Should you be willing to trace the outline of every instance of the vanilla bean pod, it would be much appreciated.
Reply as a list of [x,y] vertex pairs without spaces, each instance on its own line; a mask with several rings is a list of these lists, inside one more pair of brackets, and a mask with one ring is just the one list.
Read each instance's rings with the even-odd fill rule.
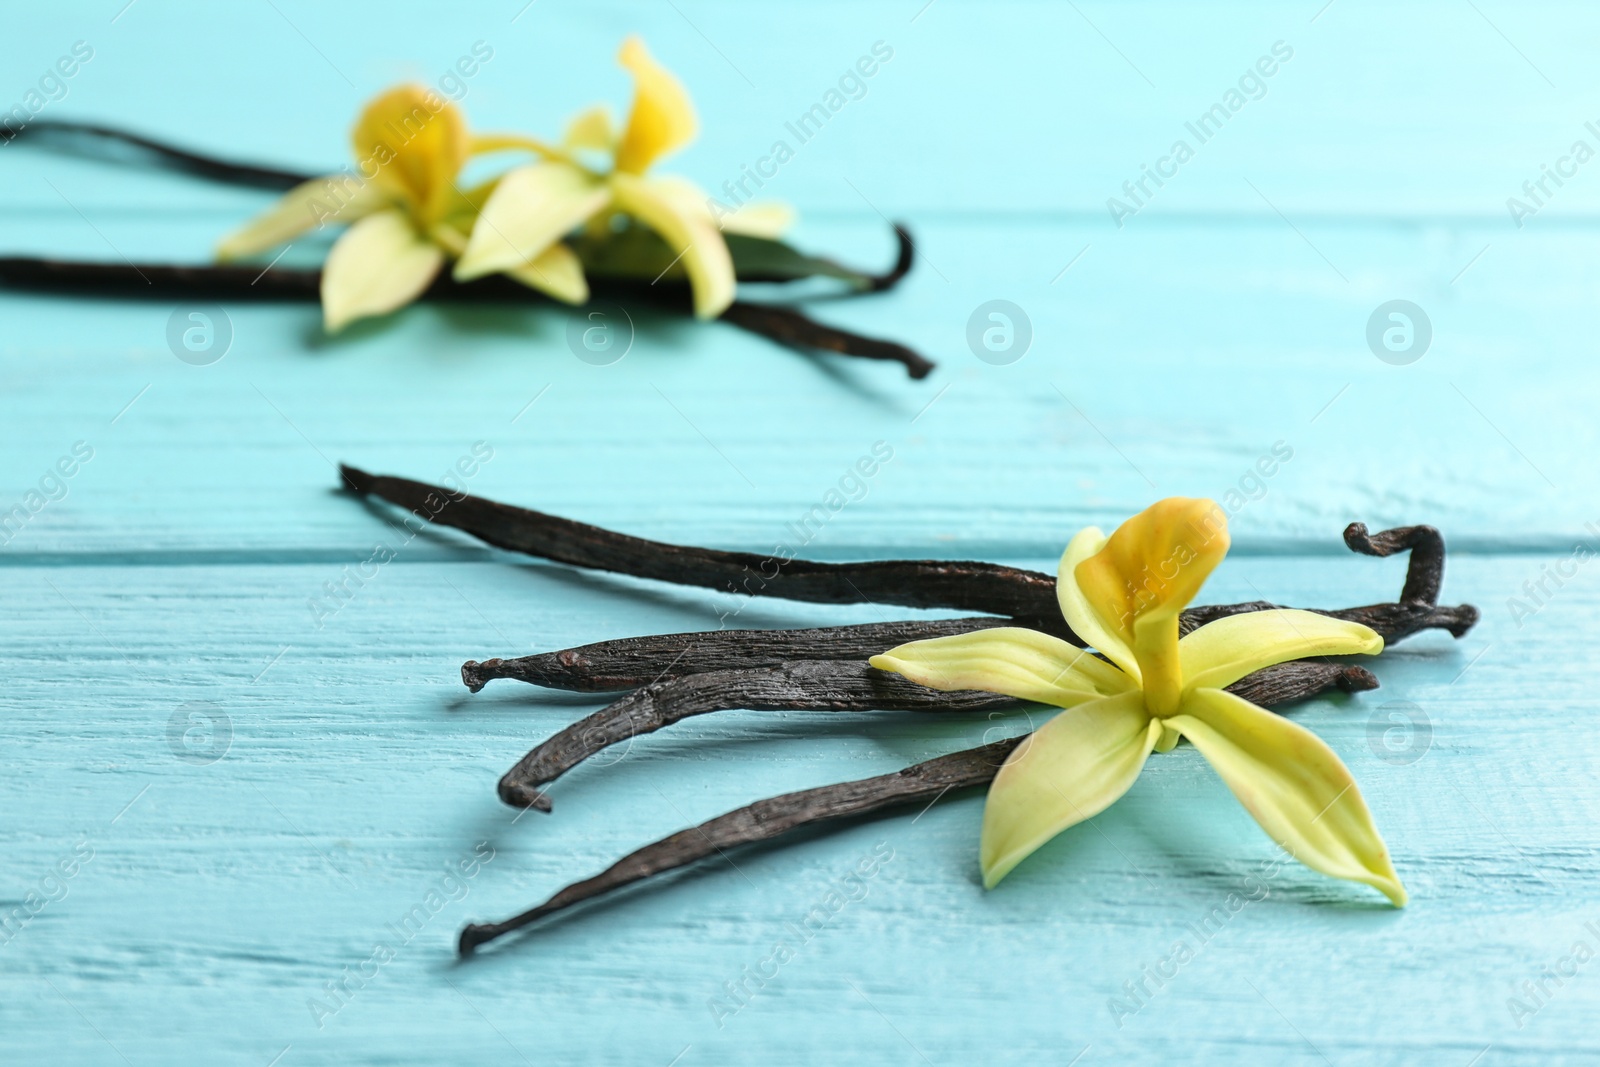
[[[263,272],[258,266],[135,264],[65,261],[27,257],[4,257],[0,259],[0,286],[31,291],[62,292],[85,296],[148,299],[205,299],[221,301],[277,302],[319,301],[321,271],[277,268]],[[902,363],[913,380],[925,377],[936,365],[908,347],[817,322],[789,307],[734,301],[720,319],[786,348]],[[440,274],[421,298],[428,301],[518,303],[565,307],[536,291],[499,275],[460,283],[446,272]],[[657,307],[688,313],[691,306],[687,285],[665,281],[654,287],[627,279],[592,278],[590,298]]]
[[[0,284],[20,289],[95,296],[264,301],[320,301],[320,271],[289,269],[263,272],[256,267],[81,262],[9,256],[0,261]],[[145,162],[213,182],[283,191],[318,175],[222,159],[109,126],[65,121],[37,120],[15,129],[0,122],[0,143],[8,145],[24,138],[102,161],[124,161],[118,154],[133,149]],[[912,379],[924,379],[936,366],[910,347],[817,322],[793,307],[736,300],[720,317],[731,324],[790,349],[901,363]],[[591,297],[688,313],[693,308],[688,284],[679,280],[642,281],[598,274],[590,279]],[[461,283],[445,272],[427,290],[422,300],[551,304],[549,297],[499,276]],[[915,246],[908,229],[895,222],[896,261],[888,271],[878,274],[845,268],[821,256],[811,260],[850,276],[856,293],[886,292],[904,278],[914,264]],[[783,283],[798,280],[793,274],[755,269],[739,273],[740,282]]]
[[310,174],[224,159],[196,152],[128,131],[98,124],[53,120],[32,120],[14,130],[9,123],[0,124],[0,143],[8,145],[24,138],[68,150],[73,154],[104,161],[116,161],[118,148],[131,148],[156,165],[204,179],[229,184],[284,191],[316,176]]
[[[403,478],[374,475],[346,465],[339,468],[346,487],[359,494],[375,496],[437,523],[458,528],[492,545],[569,564],[688,585],[817,603],[876,603],[923,608],[946,608],[999,615],[1082,644],[1064,623],[1055,596],[1055,579],[1048,574],[996,564],[971,561],[895,560],[835,564],[675,545],[638,538],[533,510],[511,506]],[[1422,551],[1409,562],[1405,601],[1320,612],[1369,626],[1390,642],[1428,628],[1444,628],[1459,638],[1478,620],[1473,606],[1436,606],[1443,556],[1443,537],[1431,526],[1408,527],[1369,536],[1363,524],[1352,524],[1344,536],[1352,550],[1385,555],[1413,547]],[[1217,618],[1278,607],[1266,600],[1186,609],[1180,625],[1185,633]]]
[[563,889],[541,905],[502,923],[470,924],[461,931],[458,952],[465,957],[482,944],[577,903],[729,849],[766,840],[807,824],[874,812],[889,807],[936,800],[948,791],[988,782],[1022,738],[1017,737],[933,759],[893,773],[857,781],[795,792],[760,801],[680,832],[629,854],[601,874]]
[[[1023,701],[983,691],[939,691],[913,683],[898,675],[874,669],[863,661],[812,661],[791,659],[779,665],[708,671],[650,683],[560,731],[531,750],[498,782],[497,795],[508,805],[550,812],[553,806],[541,788],[605,748],[663,728],[688,717],[726,710],[773,711],[985,711],[1022,706]],[[1229,690],[1257,704],[1275,704],[1298,699],[1336,686],[1347,692],[1376,688],[1378,679],[1362,666],[1315,660],[1296,661],[1261,670],[1230,686]]]
[[1049,576],[990,563],[937,561],[888,561],[847,564],[830,564],[796,559],[781,563],[761,554],[714,550],[656,542],[402,478],[375,475],[347,466],[339,468],[345,484],[359,494],[376,496],[439,524],[456,527],[494,546],[574,565],[683,584],[821,603],[879,603],[915,607],[957,609],[1038,620],[1039,626],[1059,633],[1065,630]]
[[[319,173],[302,172],[236,161],[191,150],[161,140],[106,125],[63,120],[32,120],[17,129],[0,119],[0,147],[24,139],[67,150],[71,154],[106,162],[125,162],[125,149],[133,149],[145,162],[191,176],[224,184],[284,191],[323,175]],[[888,271],[878,274],[847,268],[826,257],[810,257],[853,277],[859,292],[883,292],[896,286],[914,266],[915,246],[908,229],[901,223],[891,223],[897,242],[896,262]],[[741,273],[739,280],[751,282],[781,282],[797,280],[793,275],[756,272]]]
[[713,670],[649,684],[552,736],[534,749],[502,777],[497,791],[507,805],[550,811],[550,801],[538,789],[605,747],[657,730],[691,716],[732,709],[756,711],[816,710],[821,711],[971,711],[1016,706],[1015,698],[984,691],[945,692],[926,687],[889,672],[880,671],[859,659],[846,661],[799,660],[766,667]]
[[[932,804],[948,792],[988,784],[1013,749],[1025,738],[1018,736],[932,759],[893,773],[785,794],[753,803],[640,848],[596,876],[567,886],[538,906],[501,923],[468,924],[459,936],[459,954],[469,956],[478,946],[562,910],[642,880],[745,845],[771,840],[803,826],[879,814],[916,803]],[[1347,691],[1373,688],[1377,680],[1363,668],[1352,665],[1299,660],[1260,671],[1231,689],[1249,700],[1277,704],[1304,698],[1336,686]],[[1255,688],[1244,687],[1253,679],[1260,679]]]
[[[1365,524],[1357,522],[1346,527],[1343,537],[1347,547],[1360,554],[1382,557],[1408,551],[1407,575],[1398,601],[1330,611],[1310,608],[1324,615],[1364,624],[1382,635],[1386,642],[1393,642],[1426,629],[1443,629],[1460,639],[1479,619],[1479,610],[1472,605],[1438,606],[1437,601],[1442,581],[1445,556],[1444,538],[1437,528],[1426,525],[1401,527],[1370,534]],[[1179,627],[1184,634],[1217,618],[1246,611],[1270,609],[1279,606],[1265,601],[1245,604],[1197,607],[1185,612]]]
[[861,337],[818,322],[791,308],[766,304],[736,301],[721,314],[722,319],[798,351],[818,350],[862,358],[897,362],[903,365],[912,379],[923,379],[935,368],[935,364],[908,347],[897,342]]
[[[321,271],[278,267],[265,274],[259,265],[142,263],[65,260],[26,256],[0,257],[0,282],[11,288],[92,296],[137,297],[195,297],[256,302],[294,302],[319,299]],[[738,316],[721,318],[781,343],[842,353],[933,366],[908,349],[897,355],[889,351],[897,346],[819,324],[786,306],[735,301]],[[569,307],[502,275],[491,275],[469,282],[459,282],[442,272],[421,299],[460,302],[523,303]],[[589,280],[592,296],[682,312],[692,311],[692,295],[687,283],[673,278],[651,283],[619,276],[597,275]],[[857,292],[878,292],[893,287],[904,275],[899,266],[914,251],[910,233],[897,223],[894,228],[899,246],[897,264],[886,273],[853,272],[863,281]],[[871,352],[857,352],[828,336],[831,332],[881,347]],[[740,274],[739,282],[778,283],[793,280],[785,275]],[[757,312],[774,311],[771,324],[763,321]],[[257,281],[273,280],[265,289]]]
[[941,620],[915,620],[803,629],[755,630],[721,630],[619,639],[515,658],[465,662],[461,669],[463,683],[475,693],[492,679],[512,679],[551,688],[583,692],[622,691],[681,676],[719,670],[777,666],[798,660],[862,660],[899,644],[1010,624],[1006,619],[989,616]]

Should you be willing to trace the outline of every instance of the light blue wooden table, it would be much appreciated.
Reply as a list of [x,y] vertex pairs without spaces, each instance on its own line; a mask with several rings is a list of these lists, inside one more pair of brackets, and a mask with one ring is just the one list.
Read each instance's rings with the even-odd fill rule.
[[[873,264],[891,254],[883,216],[909,219],[923,243],[916,274],[891,296],[816,306],[822,318],[911,342],[941,362],[923,384],[891,368],[801,357],[724,326],[648,321],[622,362],[602,368],[572,358],[558,312],[425,308],[329,342],[312,307],[231,306],[232,349],[210,367],[179,362],[164,341],[172,306],[0,295],[0,510],[41,488],[54,497],[0,548],[4,732],[0,734],[0,911],[27,915],[0,944],[0,1059],[7,1063],[278,1064],[1212,1063],[1538,1065],[1599,1060],[1600,964],[1571,954],[1600,947],[1600,834],[1593,640],[1600,590],[1591,562],[1525,612],[1509,601],[1600,534],[1597,309],[1600,280],[1600,162],[1560,164],[1600,112],[1592,53],[1600,12],[1579,3],[1034,4],[907,0],[752,7],[704,0],[627,4],[100,0],[9,10],[0,93],[7,108],[80,40],[94,50],[44,115],[113,121],[220,150],[313,169],[344,162],[346,125],[365,96],[402,77],[434,81],[479,40],[494,49],[463,101],[475,124],[553,130],[580,105],[628,92],[611,56],[633,30],[691,85],[706,132],[673,168],[713,188],[756,160],[877,41],[894,56],[768,185],[802,210],[801,243]],[[1156,759],[1126,800],[984,894],[976,875],[978,796],[709,865],[458,964],[451,947],[464,921],[505,917],[646,841],[764,795],[889,770],[1025,724],[947,716],[724,713],[680,724],[558,783],[553,814],[515,819],[492,784],[533,743],[602,703],[499,683],[473,698],[457,682],[460,661],[640,633],[715,627],[722,598],[504,556],[446,532],[400,544],[383,515],[333,491],[337,461],[433,481],[479,441],[494,449],[471,491],[656,538],[764,551],[879,440],[895,457],[807,548],[816,557],[972,556],[1045,567],[1080,524],[1113,523],[1159,496],[1253,490],[1207,598],[1335,605],[1393,598],[1404,563],[1352,557],[1338,543],[1345,522],[1438,524],[1452,544],[1445,598],[1478,603],[1484,620],[1464,641],[1428,633],[1382,657],[1378,692],[1313,701],[1297,711],[1353,768],[1413,896],[1404,912],[1295,866],[1253,883],[1277,852],[1190,748]],[[4,252],[194,260],[265,197],[8,146],[0,149]],[[889,856],[859,893],[741,1006],[726,993],[873,851]],[[967,318],[991,298],[1023,307],[1034,337],[1021,361],[994,366],[967,349]],[[1368,350],[1368,316],[1395,298],[1421,306],[1433,335],[1421,360],[1394,366]],[[1256,884],[1262,891],[1130,1014],[1126,993],[1212,908]],[[1279,43],[1292,52],[1204,145],[1185,131]],[[1195,153],[1118,228],[1105,203],[1187,136]],[[743,609],[751,627],[875,620],[877,612],[765,602]],[[335,615],[312,605],[380,543],[397,555]],[[1570,173],[1518,227],[1506,205],[1545,165]],[[1259,484],[1248,472],[1280,442],[1293,457]],[[403,938],[393,929],[434,891],[443,902]],[[59,483],[45,476],[76,449],[93,455]],[[473,877],[445,877],[477,850]]]

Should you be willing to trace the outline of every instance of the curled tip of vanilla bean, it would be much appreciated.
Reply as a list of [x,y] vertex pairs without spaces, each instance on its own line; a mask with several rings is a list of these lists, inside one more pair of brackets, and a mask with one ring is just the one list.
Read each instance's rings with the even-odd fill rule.
[[868,280],[867,291],[878,292],[889,290],[899,283],[911,270],[914,264],[915,250],[914,240],[907,226],[900,222],[891,223],[897,242],[897,256],[895,264],[888,272],[878,275],[862,274]]
[[1445,547],[1442,533],[1431,525],[1416,525],[1389,529],[1376,534],[1369,534],[1366,524],[1354,521],[1345,529],[1343,537],[1346,544],[1352,551],[1378,557],[1385,557],[1404,551],[1409,551],[1407,576],[1399,599],[1401,603],[1436,606],[1442,581],[1445,558]]

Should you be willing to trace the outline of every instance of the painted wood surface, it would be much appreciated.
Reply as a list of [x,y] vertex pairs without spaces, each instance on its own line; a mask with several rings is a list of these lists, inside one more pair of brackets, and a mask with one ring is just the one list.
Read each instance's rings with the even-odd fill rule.
[[[424,308],[326,340],[312,308],[229,306],[230,352],[203,368],[175,360],[164,337],[174,306],[0,295],[0,511],[22,500],[63,456],[77,469],[2,547],[0,914],[46,901],[0,948],[0,1059],[18,1063],[1004,1063],[1580,1064],[1599,1060],[1600,962],[1577,963],[1574,945],[1600,950],[1600,829],[1590,641],[1600,601],[1592,564],[1566,564],[1600,521],[1594,330],[1600,178],[1584,166],[1517,227],[1505,203],[1600,120],[1587,53],[1600,13],[1579,4],[869,4],[240,4],[112,0],[17,10],[1,43],[6,107],[80,39],[95,51],[44,115],[118,121],[221,150],[314,168],[344,162],[344,128],[363,97],[398,77],[434,81],[479,39],[495,49],[462,102],[477,125],[546,129],[596,97],[626,100],[613,49],[636,29],[695,92],[706,131],[672,167],[714,188],[753,162],[877,40],[895,55],[769,185],[801,209],[800,242],[874,264],[891,253],[884,216],[909,220],[923,243],[917,271],[895,294],[813,306],[819,317],[915,344],[942,364],[932,378],[788,353],[730,328],[640,317],[632,350],[609,368],[574,359],[558,312]],[[976,876],[977,796],[709,864],[457,965],[450,948],[461,923],[512,913],[646,841],[767,794],[881,772],[1026,726],[1027,718],[726,712],[675,725],[557,783],[553,814],[518,817],[494,798],[494,779],[531,745],[601,702],[498,683],[474,697],[458,685],[460,661],[640,633],[715,627],[727,599],[514,558],[443,531],[406,539],[389,514],[333,492],[335,462],[434,480],[479,445],[472,491],[657,538],[766,550],[879,440],[895,455],[804,548],[820,559],[965,555],[1043,567],[1082,523],[1113,523],[1162,494],[1239,494],[1233,553],[1206,597],[1343,605],[1392,597],[1404,564],[1349,556],[1337,539],[1345,522],[1439,524],[1452,544],[1445,595],[1485,611],[1467,639],[1426,634],[1385,653],[1378,692],[1314,701],[1297,711],[1354,769],[1414,898],[1407,910],[1288,865],[1188,747],[1159,758],[1121,804],[1050,845],[992,894]],[[6,145],[0,152],[4,251],[195,261],[264,198]],[[1116,227],[1105,203],[1280,40],[1294,54],[1145,207]],[[996,297],[1024,308],[1034,341],[1020,362],[992,366],[967,348],[968,317]],[[1367,319],[1392,298],[1422,306],[1434,337],[1419,361],[1391,366],[1368,349]],[[881,619],[878,609],[744,604],[740,625],[781,626]],[[324,592],[382,544],[396,556],[337,611]],[[740,1004],[726,985],[765,972],[780,940],[795,954]],[[433,891],[443,903],[416,931],[395,933]],[[1152,981],[1181,939],[1195,951],[1172,977]],[[1276,447],[1293,453],[1267,477],[1250,473]]]

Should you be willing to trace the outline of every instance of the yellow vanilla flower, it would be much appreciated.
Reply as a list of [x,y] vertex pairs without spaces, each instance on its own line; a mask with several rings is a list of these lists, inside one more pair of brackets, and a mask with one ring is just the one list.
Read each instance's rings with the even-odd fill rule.
[[[516,135],[486,136],[473,140],[474,152],[527,148],[544,158],[506,173],[493,188],[454,270],[455,279],[464,281],[537,260],[586,223],[592,232],[604,235],[615,212],[631,217],[663,238],[691,283],[695,313],[704,319],[718,316],[734,299],[735,271],[723,231],[775,237],[788,221],[787,208],[750,204],[740,211],[714,216],[703,191],[682,178],[645,176],[652,164],[692,140],[698,129],[693,107],[683,84],[654,60],[638,37],[630,37],[622,46],[618,59],[636,81],[632,110],[620,135],[616,134],[604,108],[586,110],[573,121],[559,150]],[[575,155],[587,149],[611,154],[611,169],[603,174],[580,163]],[[574,302],[588,298],[586,285]]]
[[[228,260],[259,254],[329,223],[350,224],[330,250],[322,275],[321,294],[325,325],[330,333],[359,318],[387,313],[411,303],[428,288],[446,261],[464,250],[486,188],[464,193],[456,183],[471,151],[471,138],[459,109],[424,87],[404,85],[381,94],[365,108],[351,134],[357,165],[351,172],[314,179],[289,190],[270,210],[224,240],[217,250],[218,258]],[[505,271],[515,279],[565,300],[583,299],[582,270],[570,249],[560,246]]]
[[871,659],[872,665],[940,690],[986,690],[1066,708],[1020,744],[996,776],[986,802],[980,847],[984,883],[991,888],[1025,858],[1064,830],[1103,811],[1129,789],[1152,751],[1168,752],[1182,736],[1194,744],[1263,829],[1298,860],[1321,873],[1370,885],[1402,907],[1407,897],[1351,774],[1331,749],[1310,731],[1223,689],[1260,668],[1308,656],[1381,652],[1383,639],[1368,627],[1301,610],[1278,609],[1221,618],[1179,638],[1179,616],[1230,546],[1225,513],[1209,499],[1164,499],[1121,525],[1109,538],[1096,528],[1083,529],[1068,545],[1059,565],[1057,595],[1066,622],[1103,659],[1053,636],[1024,628],[999,628],[906,644]]

